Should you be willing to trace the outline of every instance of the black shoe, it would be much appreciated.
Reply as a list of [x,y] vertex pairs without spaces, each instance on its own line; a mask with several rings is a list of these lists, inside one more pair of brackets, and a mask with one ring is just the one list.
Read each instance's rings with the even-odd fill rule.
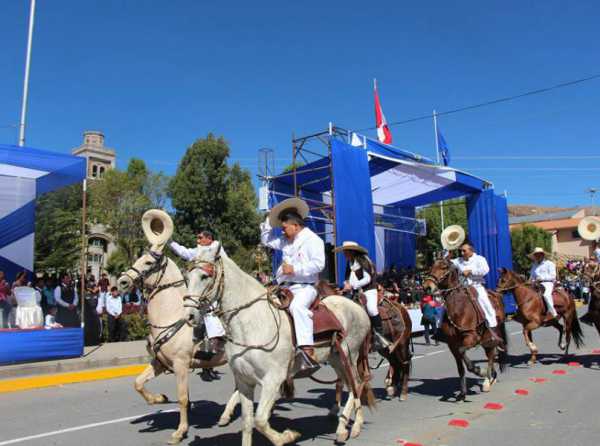
[[211,373],[211,369],[205,369],[207,368],[203,369],[202,370],[200,374],[201,379],[206,382],[210,382],[214,380],[213,376]]

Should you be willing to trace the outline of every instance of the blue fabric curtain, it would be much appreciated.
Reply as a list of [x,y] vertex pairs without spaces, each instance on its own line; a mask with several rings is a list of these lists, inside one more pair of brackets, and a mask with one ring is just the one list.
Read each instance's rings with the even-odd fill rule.
[[[496,220],[498,232],[497,237],[497,242],[499,262],[499,267],[504,267],[509,269],[513,269],[511,239],[509,225],[507,201],[505,197],[497,195],[495,197],[495,202]],[[516,303],[512,293],[507,293],[504,295],[505,311],[510,314],[516,312]]]
[[499,264],[497,240],[496,201],[493,189],[489,189],[472,195],[467,198],[467,206],[469,233],[470,240],[474,245],[476,251],[487,259],[490,268],[490,272],[486,278],[487,287],[491,289],[496,288]]
[[[416,236],[413,234],[389,230],[385,230],[385,268],[388,269],[392,266],[399,268],[414,268],[416,264]],[[415,218],[415,207],[385,207],[385,213],[410,218]]]
[[[354,241],[368,249],[370,258],[375,259],[374,221],[372,196],[367,153],[363,150],[357,148],[331,137],[332,159],[335,193],[336,232],[337,244],[341,245],[344,241]],[[337,277],[339,284],[343,282],[346,263],[343,255],[340,252],[337,256]]]

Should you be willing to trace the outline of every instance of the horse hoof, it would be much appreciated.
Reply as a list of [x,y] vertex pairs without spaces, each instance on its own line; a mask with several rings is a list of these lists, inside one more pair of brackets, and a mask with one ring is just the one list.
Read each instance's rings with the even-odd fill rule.
[[387,396],[389,397],[393,397],[395,394],[395,388],[393,386],[390,386],[386,387]]
[[566,344],[559,344],[559,348],[563,351],[565,351],[567,347]]
[[406,393],[402,393],[399,399],[401,400],[399,401],[407,401],[408,399],[408,394]]
[[293,430],[286,429],[283,433],[285,440],[284,444],[297,442],[296,441],[302,436],[299,432]]
[[[353,426],[353,429],[351,430],[350,437],[352,438],[356,438],[360,435],[361,431],[360,428],[355,429]],[[355,426],[357,425],[353,425]]]
[[343,443],[347,441],[349,437],[349,433],[346,431],[345,431],[341,433],[337,433],[336,438],[336,442],[341,443]]
[[178,444],[182,441],[183,437],[183,436],[172,435],[171,439],[168,442],[168,444],[173,445]]
[[482,388],[482,392],[486,392],[486,393],[490,391],[491,385],[490,380],[486,378],[483,383]]
[[226,417],[224,418],[220,418],[217,424],[218,424],[219,427],[223,427],[228,425],[230,422],[231,421],[230,418]]

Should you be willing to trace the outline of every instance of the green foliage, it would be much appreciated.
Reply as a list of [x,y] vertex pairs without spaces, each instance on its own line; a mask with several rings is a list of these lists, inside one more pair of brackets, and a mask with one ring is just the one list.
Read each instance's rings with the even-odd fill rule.
[[513,257],[513,264],[516,271],[520,273],[524,273],[528,272],[531,266],[531,261],[528,256],[536,247],[541,247],[547,252],[551,252],[551,245],[552,235],[540,228],[530,225],[525,225],[511,231],[511,241]]
[[[139,313],[122,314],[121,317],[127,326],[127,341],[143,340],[146,339],[150,332],[150,330],[145,317]],[[108,316],[105,314],[101,316],[104,329],[102,333],[102,337],[101,342],[105,343],[109,342],[108,335]]]
[[107,260],[106,269],[105,267],[107,273],[112,276],[118,276],[125,271],[131,266],[125,252],[119,247],[110,256]]
[[230,151],[225,140],[209,134],[206,139],[199,139],[188,148],[169,186],[169,194],[176,212],[174,218],[176,233],[175,237],[180,244],[193,247],[196,243],[195,234],[202,230],[211,230],[222,243],[226,251],[239,266],[250,272],[254,267],[253,249],[259,241],[259,226],[260,218],[257,211],[257,198],[249,172],[235,164],[230,168],[226,164]]
[[75,184],[43,195],[36,202],[35,250],[35,270],[40,271],[56,272],[67,271],[72,271],[78,268],[81,253],[82,203],[82,189],[81,184]]
[[119,257],[114,259],[112,266],[116,267],[117,258],[122,265],[124,259],[127,265],[131,265],[147,244],[140,224],[143,213],[149,209],[163,204],[166,197],[166,183],[161,173],[157,175],[149,173],[143,161],[132,158],[126,171],[110,170],[100,179],[93,181],[90,185],[89,193],[90,201],[90,222],[104,225],[107,231],[113,235],[119,250]]
[[[438,203],[421,209],[417,212],[417,218],[426,219],[427,231],[426,236],[418,238],[418,249],[422,255],[424,264],[429,265],[433,264],[434,253],[443,250],[441,245],[440,238],[442,232],[440,206]],[[464,199],[457,199],[444,202],[444,223],[445,227],[452,225],[460,225],[467,231],[468,228],[466,207]]]

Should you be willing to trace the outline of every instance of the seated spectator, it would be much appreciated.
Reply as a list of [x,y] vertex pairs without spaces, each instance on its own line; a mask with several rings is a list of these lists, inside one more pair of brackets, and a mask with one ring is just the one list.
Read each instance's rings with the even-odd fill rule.
[[22,329],[40,327],[43,325],[44,321],[43,313],[40,305],[41,299],[40,293],[31,286],[18,286],[13,288],[13,294],[17,305],[15,312],[15,325]]
[[57,304],[58,309],[56,318],[57,322],[66,327],[80,327],[81,323],[80,322],[79,315],[77,310],[79,302],[79,298],[76,288],[73,286],[71,278],[69,274],[62,274],[60,285],[55,288],[54,293],[54,299]]
[[12,305],[10,300],[11,292],[11,288],[9,282],[5,279],[5,275],[3,271],[0,271],[0,328],[9,328],[9,322],[10,316],[12,309]]
[[54,306],[50,307],[49,306],[49,311],[45,318],[44,329],[62,328],[62,325],[56,322],[56,318],[57,308]]
[[109,342],[116,342],[125,341],[127,336],[127,329],[125,321],[122,318],[123,304],[121,295],[120,295],[117,287],[112,287],[106,301],[105,308],[108,315],[108,324]]

